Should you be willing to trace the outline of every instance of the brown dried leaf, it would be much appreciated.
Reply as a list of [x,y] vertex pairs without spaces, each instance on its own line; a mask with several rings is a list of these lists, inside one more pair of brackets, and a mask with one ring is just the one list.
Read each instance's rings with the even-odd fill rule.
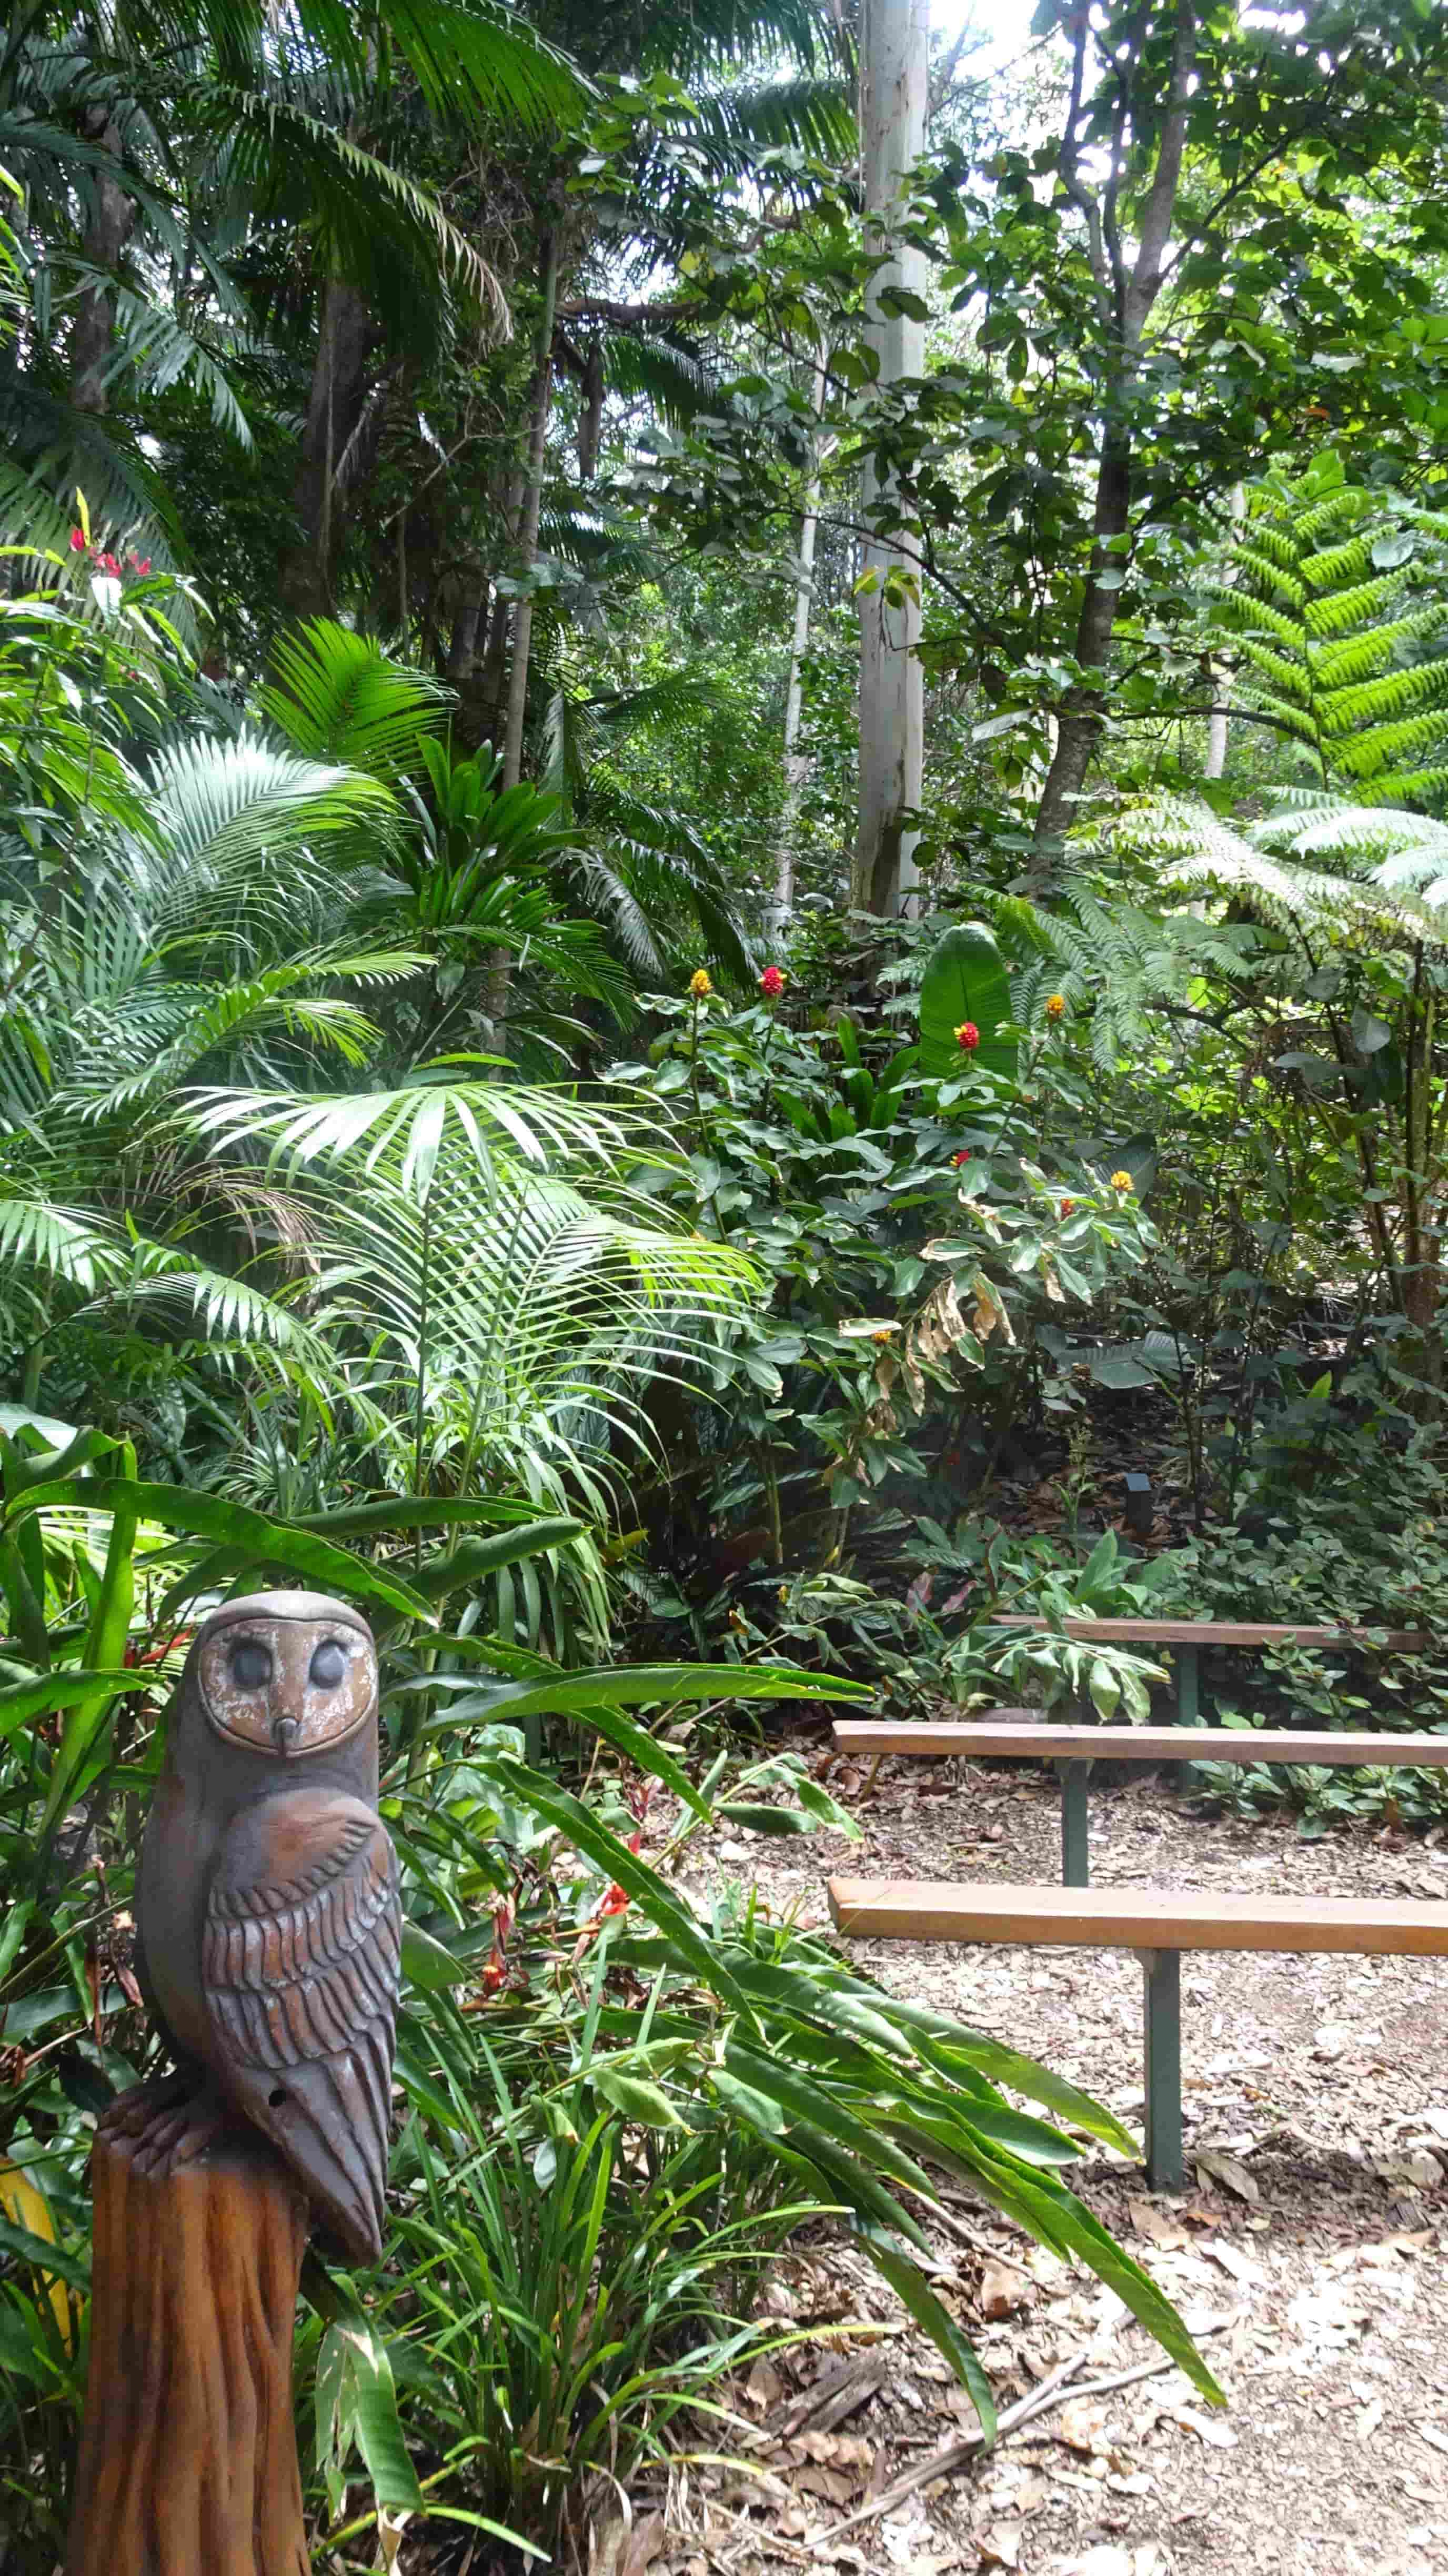
[[1070,2401],[1062,2410],[1056,2424],[1056,2436],[1074,2450],[1089,2456],[1106,2447],[1102,2438],[1106,2419],[1106,2409],[1085,2397]]
[[998,2524],[978,2536],[977,2545],[979,2564],[985,2567],[1000,2567],[1013,2570],[1019,2567],[1020,2559],[1021,2530],[1018,2525]]
[[1174,2217],[1159,2209],[1148,2198],[1130,2197],[1127,2204],[1132,2227],[1138,2235],[1163,2248],[1176,2249],[1188,2246],[1191,2241],[1189,2234]]
[[1249,2204],[1256,2205],[1260,2200],[1259,2185],[1238,2158],[1216,2151],[1198,2150],[1194,2158],[1199,2180],[1214,2180]]
[[647,2576],[647,2571],[662,2553],[666,2538],[665,2518],[656,2511],[634,2527],[618,2576]]
[[1026,2300],[1029,2286],[1024,2276],[1012,2267],[990,2260],[983,2270],[978,2297],[979,2312],[988,2319],[1001,2319],[1015,2312]]

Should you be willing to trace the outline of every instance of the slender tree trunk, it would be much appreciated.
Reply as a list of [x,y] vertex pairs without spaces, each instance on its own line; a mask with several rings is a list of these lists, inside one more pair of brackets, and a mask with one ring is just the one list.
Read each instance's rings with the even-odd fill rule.
[[351,287],[333,277],[327,284],[292,503],[303,529],[303,541],[283,562],[280,592],[295,616],[325,616],[333,607],[335,570],[342,530],[336,489],[337,467],[361,418],[376,329],[365,305]]
[[[75,408],[94,414],[108,410],[108,372],[114,349],[115,309],[113,288],[97,283],[86,287],[79,298],[71,341],[71,398]],[[119,177],[104,169],[91,173],[94,194],[83,240],[83,253],[86,261],[113,278],[136,221],[136,208]],[[85,138],[114,158],[117,174],[121,166],[122,137],[104,107],[86,111]]]
[[[851,902],[882,914],[907,909],[918,880],[913,859],[918,834],[905,820],[920,805],[923,776],[923,676],[917,649],[921,624],[919,544],[914,528],[901,522],[901,505],[892,476],[878,483],[872,466],[866,476],[862,513],[873,533],[863,547],[862,575],[875,578],[860,594],[859,804]],[[925,150],[930,0],[863,0],[860,117],[867,246],[882,259],[866,295],[871,337],[878,352],[882,388],[924,374],[924,325],[908,314],[882,310],[882,293],[891,286],[921,296],[927,271],[923,253],[897,239],[891,216],[909,171]]]
[[[1089,670],[1106,670],[1116,615],[1116,589],[1103,587],[1100,575],[1122,570],[1122,559],[1109,542],[1129,533],[1131,503],[1131,439],[1124,422],[1112,422],[1106,430],[1098,473],[1091,565],[1074,640],[1075,659]],[[1067,691],[1060,710],[1056,745],[1037,813],[1035,836],[1037,850],[1055,850],[1075,820],[1076,806],[1100,736],[1105,708],[1105,689],[1092,681],[1082,681]]]
[[[1203,775],[1208,782],[1221,780],[1225,770],[1229,736],[1230,679],[1226,674],[1213,669],[1213,705],[1209,714],[1208,746]],[[1230,514],[1235,535],[1247,517],[1245,487],[1240,482],[1233,486],[1230,498]]]
[[[537,553],[552,380],[552,345],[557,296],[558,231],[555,223],[544,234],[541,260],[542,308],[538,337],[538,355],[532,393],[529,449],[518,550],[519,568],[525,580],[531,575]],[[520,775],[532,623],[532,597],[525,589],[515,608],[505,737],[503,783],[505,789],[517,783]]]
[[450,681],[461,681],[472,671],[478,647],[478,639],[486,602],[482,594],[463,600],[456,609],[453,621],[447,663],[447,676]]
[[1176,0],[1171,80],[1157,142],[1155,165],[1140,215],[1135,260],[1127,261],[1118,227],[1119,195],[1125,175],[1124,132],[1129,88],[1140,56],[1116,63],[1120,120],[1110,152],[1110,166],[1100,204],[1087,197],[1078,164],[1081,75],[1090,22],[1084,9],[1074,30],[1075,66],[1061,169],[1065,192],[1084,210],[1102,334],[1102,430],[1091,552],[1073,652],[1086,675],[1068,691],[1061,705],[1057,741],[1037,812],[1032,872],[1039,892],[1051,878],[1101,736],[1106,710],[1105,680],[1127,551],[1118,541],[1130,533],[1133,453],[1132,412],[1145,327],[1160,290],[1180,181],[1195,60],[1196,16],[1192,0]]
[[795,847],[801,798],[809,765],[797,752],[802,710],[802,664],[808,648],[813,600],[813,571],[816,549],[821,488],[820,422],[825,403],[828,351],[823,338],[819,345],[813,373],[813,407],[816,424],[812,432],[810,468],[804,495],[800,538],[796,598],[783,736],[784,800],[777,848],[774,898],[769,917],[769,929],[776,938],[785,928],[793,908]]
[[[531,576],[537,555],[553,367],[553,338],[557,301],[558,227],[550,223],[541,246],[542,309],[537,340],[537,361],[532,391],[528,459],[523,490],[517,549],[518,567],[525,581]],[[512,620],[512,642],[504,732],[502,786],[504,793],[520,781],[533,617],[532,594],[525,589],[515,602]],[[484,1006],[492,1023],[494,1047],[501,1053],[504,1047],[511,977],[511,959],[507,948],[497,948],[489,956]]]

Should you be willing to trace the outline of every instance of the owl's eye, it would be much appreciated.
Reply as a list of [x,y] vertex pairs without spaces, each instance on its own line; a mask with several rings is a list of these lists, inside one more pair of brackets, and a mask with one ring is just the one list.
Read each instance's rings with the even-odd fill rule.
[[230,1659],[233,1678],[239,1687],[250,1690],[263,1687],[272,1679],[273,1659],[267,1646],[255,1639],[243,1639],[233,1648]]
[[336,1640],[326,1640],[315,1649],[310,1664],[310,1679],[321,1688],[333,1689],[344,1679],[347,1668],[347,1657],[343,1648]]

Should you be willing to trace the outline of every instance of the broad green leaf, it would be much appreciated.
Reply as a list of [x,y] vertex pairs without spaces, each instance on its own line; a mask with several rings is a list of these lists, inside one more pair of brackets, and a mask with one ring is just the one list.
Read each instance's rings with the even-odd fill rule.
[[973,2350],[921,2273],[898,2248],[882,2240],[872,2229],[857,2230],[857,2239],[914,2319],[955,2372],[977,2412],[987,2448],[994,2442],[997,2414],[989,2382]]
[[103,1695],[111,1698],[143,1688],[148,1678],[144,1672],[122,1668],[111,1671],[69,1669],[0,1688],[0,1738],[9,1736],[30,1719]]
[[476,1974],[476,1960],[459,1957],[415,1924],[404,1923],[401,1950],[402,1972],[405,1982],[428,1992],[467,1982]]
[[409,1615],[431,1622],[431,1607],[385,1568],[334,1546],[314,1531],[276,1520],[230,1499],[197,1490],[116,1478],[75,1477],[27,1491],[20,1506],[26,1513],[63,1504],[114,1512],[127,1509],[179,1536],[201,1538],[243,1549],[246,1562],[284,1566],[322,1589],[379,1599]]
[[[936,1080],[952,1080],[978,1067],[1014,1080],[1017,1067],[1017,1043],[998,1034],[1011,1020],[1009,978],[992,933],[981,924],[953,926],[938,942],[926,963],[920,998],[921,1032],[919,1059],[921,1073]],[[956,1029],[974,1023],[980,1042],[973,1052],[964,1052],[955,1035]]]
[[675,2106],[660,2086],[614,2068],[606,2058],[594,2058],[588,2069],[588,2079],[597,2093],[627,2120],[657,2130],[677,2129],[683,2125]]
[[718,1813],[720,1821],[766,1837],[790,1837],[812,1831],[812,1820],[800,1811],[751,1802],[731,1802],[720,1806]]
[[398,2413],[394,2376],[385,2344],[360,2315],[348,2315],[336,2329],[346,2340],[353,2381],[356,2435],[379,2504],[401,2510],[423,2511],[424,2501],[406,2446]]

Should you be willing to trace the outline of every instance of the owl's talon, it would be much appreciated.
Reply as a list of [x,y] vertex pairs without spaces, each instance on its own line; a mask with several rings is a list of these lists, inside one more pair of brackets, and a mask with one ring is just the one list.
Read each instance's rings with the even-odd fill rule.
[[98,2131],[108,2136],[121,2135],[140,2138],[155,2120],[193,2097],[197,2089],[197,2078],[176,2074],[136,2085],[119,2095],[97,2122]]
[[110,2134],[132,2139],[131,2168],[139,2176],[151,2177],[196,2159],[226,2126],[227,2113],[212,2087],[198,2077],[179,2076],[139,2087],[121,2097],[99,2124]]

